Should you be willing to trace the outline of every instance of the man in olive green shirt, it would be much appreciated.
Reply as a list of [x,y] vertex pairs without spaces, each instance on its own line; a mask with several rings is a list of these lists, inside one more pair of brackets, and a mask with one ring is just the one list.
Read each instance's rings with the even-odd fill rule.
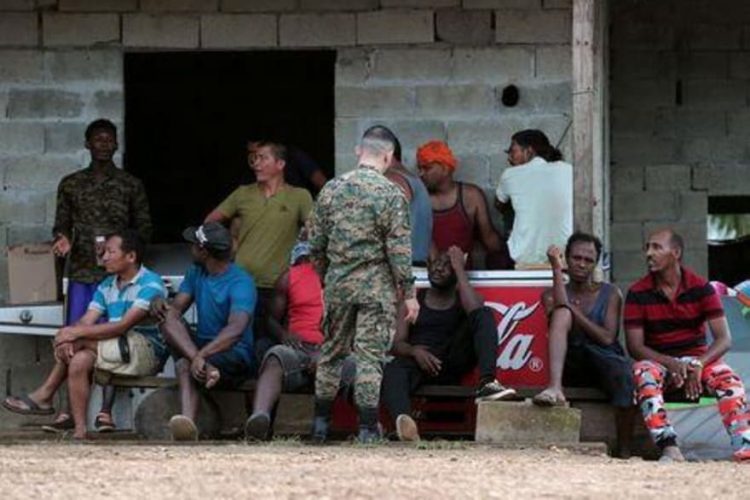
[[284,169],[286,165],[286,148],[279,143],[261,142],[248,155],[248,162],[256,177],[256,183],[239,187],[206,217],[205,222],[218,221],[227,223],[235,217],[240,218],[237,251],[234,261],[252,275],[258,288],[258,300],[255,317],[256,355],[262,359],[263,353],[274,343],[268,336],[266,327],[268,308],[277,278],[287,269],[291,250],[295,243],[300,229],[304,224],[312,207],[312,198],[307,190],[287,185],[284,180]]

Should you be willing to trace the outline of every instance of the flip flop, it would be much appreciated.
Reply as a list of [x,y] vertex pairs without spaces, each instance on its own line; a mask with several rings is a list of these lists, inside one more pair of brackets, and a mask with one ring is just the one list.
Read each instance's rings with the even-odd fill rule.
[[540,393],[536,395],[532,398],[532,403],[538,406],[547,407],[563,406],[566,404],[566,400],[555,396],[545,390]]
[[[3,407],[11,412],[23,415],[51,415],[55,413],[55,409],[52,407],[42,407],[37,403],[31,399],[29,395],[22,395],[20,396],[10,396],[4,399],[2,403]],[[12,401],[22,402],[27,408],[22,408],[12,404]]]
[[73,429],[75,426],[74,422],[70,414],[61,412],[55,420],[50,424],[42,425],[41,427],[42,431],[49,433],[61,433]]
[[99,412],[96,416],[94,426],[97,431],[101,433],[106,433],[114,431],[116,427],[113,421],[110,413],[104,412]]
[[183,415],[174,415],[169,422],[169,427],[173,441],[198,441],[198,430],[194,422],[189,418]]

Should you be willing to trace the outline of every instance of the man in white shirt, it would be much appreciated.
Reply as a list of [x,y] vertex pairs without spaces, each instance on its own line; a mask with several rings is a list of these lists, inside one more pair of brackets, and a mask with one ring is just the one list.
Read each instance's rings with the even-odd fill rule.
[[551,145],[545,134],[538,130],[523,130],[513,135],[511,145],[507,152],[511,167],[503,171],[496,193],[496,207],[503,212],[511,208],[515,213],[515,219],[508,243],[510,254],[517,268],[542,266],[547,264],[546,250],[551,245],[564,246],[573,231],[573,174],[571,165],[562,161],[562,156],[559,150]]

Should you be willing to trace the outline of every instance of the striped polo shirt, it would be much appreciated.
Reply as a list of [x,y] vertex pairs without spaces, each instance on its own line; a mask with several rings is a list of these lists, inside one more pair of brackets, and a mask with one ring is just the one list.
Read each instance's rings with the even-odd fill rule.
[[626,297],[624,313],[624,325],[626,329],[643,328],[645,345],[661,353],[676,356],[698,356],[704,354],[707,349],[706,321],[724,316],[724,312],[719,298],[712,286],[704,279],[685,267],[681,267],[681,280],[674,301],[667,297],[658,287],[652,274],[645,276],[631,286]]
[[[107,277],[99,284],[89,305],[89,309],[94,309],[106,315],[108,322],[120,321],[132,307],[148,311],[152,300],[158,297],[167,298],[167,292],[161,277],[156,273],[142,265],[137,274],[120,288],[118,288],[117,275],[111,275]],[[145,336],[152,343],[159,354],[164,345],[159,332],[157,325],[138,325],[134,329]]]

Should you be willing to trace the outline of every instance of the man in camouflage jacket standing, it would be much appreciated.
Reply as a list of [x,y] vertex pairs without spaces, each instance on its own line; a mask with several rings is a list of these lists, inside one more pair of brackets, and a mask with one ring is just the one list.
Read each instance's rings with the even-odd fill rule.
[[383,362],[395,331],[396,305],[403,301],[407,322],[416,320],[419,308],[414,292],[411,264],[411,248],[408,204],[402,192],[382,175],[391,163],[396,137],[386,127],[376,126],[367,130],[357,148],[358,168],[326,184],[320,194],[311,218],[310,229],[311,256],[324,279],[325,295],[324,340],[316,377],[315,417],[313,427],[313,440],[324,441],[327,435],[332,405],[339,387],[343,360],[353,351],[356,364],[354,394],[359,413],[359,441],[368,442],[380,438],[377,416]]

